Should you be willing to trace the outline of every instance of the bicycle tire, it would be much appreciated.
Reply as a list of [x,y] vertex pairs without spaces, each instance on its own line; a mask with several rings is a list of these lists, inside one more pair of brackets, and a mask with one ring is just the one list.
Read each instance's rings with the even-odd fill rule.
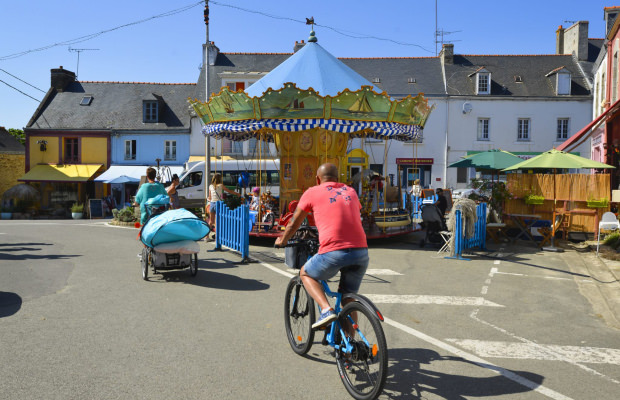
[[149,260],[150,253],[148,249],[144,247],[141,254],[141,261],[140,259],[141,264],[142,276],[143,280],[148,280],[148,276]]
[[309,296],[304,287],[299,276],[292,278],[289,282],[286,290],[284,306],[285,327],[287,338],[292,349],[297,355],[305,355],[310,349],[314,340],[314,332],[311,327],[315,320],[315,309],[313,299]]
[[[339,328],[348,335],[352,329],[354,333],[350,341],[353,346],[353,352],[346,353],[342,350],[337,350],[336,357],[339,374],[344,385],[351,396],[358,400],[365,400],[376,399],[382,392],[387,375],[388,361],[388,351],[384,333],[380,321],[371,310],[358,302],[351,302],[344,307],[338,316]],[[354,328],[344,329],[352,319],[352,315],[355,311],[357,318]],[[343,339],[339,339],[340,349],[345,349],[346,345]]]

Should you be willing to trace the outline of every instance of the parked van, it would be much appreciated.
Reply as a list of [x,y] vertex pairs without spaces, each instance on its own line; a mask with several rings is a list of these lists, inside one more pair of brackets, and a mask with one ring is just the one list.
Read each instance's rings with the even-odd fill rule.
[[[245,193],[250,193],[252,188],[259,185],[263,191],[269,190],[273,196],[279,197],[280,171],[280,159],[264,159],[262,160],[230,160],[211,162],[211,174],[220,173],[223,177],[223,184],[230,189],[243,193],[243,189],[238,184],[239,178],[243,172],[247,172],[249,178],[249,182]],[[205,203],[205,185],[203,178],[205,175],[205,165],[204,161],[199,161],[186,164],[186,168],[180,177],[180,185],[177,190],[179,194],[180,203],[181,207],[189,208],[194,207],[202,207]],[[258,169],[260,175],[256,174]]]

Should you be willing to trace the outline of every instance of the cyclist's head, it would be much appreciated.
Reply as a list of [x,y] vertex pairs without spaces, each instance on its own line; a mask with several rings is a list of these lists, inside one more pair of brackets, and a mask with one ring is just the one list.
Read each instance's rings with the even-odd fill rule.
[[152,168],[153,167],[148,167],[146,171],[146,175],[148,180],[153,181],[155,180],[157,172],[156,169]]
[[215,173],[212,178],[211,184],[216,185],[222,184],[223,180],[222,179],[222,175],[219,173]]
[[336,165],[329,163],[325,163],[318,167],[317,174],[317,181],[319,184],[325,182],[338,182],[338,169]]

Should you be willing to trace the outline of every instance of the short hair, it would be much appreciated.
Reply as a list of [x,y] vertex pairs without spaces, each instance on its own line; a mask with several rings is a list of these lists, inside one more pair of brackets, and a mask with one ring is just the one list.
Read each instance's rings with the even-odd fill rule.
[[441,188],[437,188],[436,191],[436,193],[443,193],[443,189]]
[[173,181],[179,179],[179,176],[177,174],[173,174],[171,180]]
[[156,169],[152,167],[148,167],[146,171],[146,175],[149,180],[155,180],[157,174],[157,170]]

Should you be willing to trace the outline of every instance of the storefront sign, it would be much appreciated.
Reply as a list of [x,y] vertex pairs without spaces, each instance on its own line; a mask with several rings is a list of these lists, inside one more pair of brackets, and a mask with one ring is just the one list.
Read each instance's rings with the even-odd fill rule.
[[432,165],[434,162],[434,158],[396,158],[396,164],[422,165]]

